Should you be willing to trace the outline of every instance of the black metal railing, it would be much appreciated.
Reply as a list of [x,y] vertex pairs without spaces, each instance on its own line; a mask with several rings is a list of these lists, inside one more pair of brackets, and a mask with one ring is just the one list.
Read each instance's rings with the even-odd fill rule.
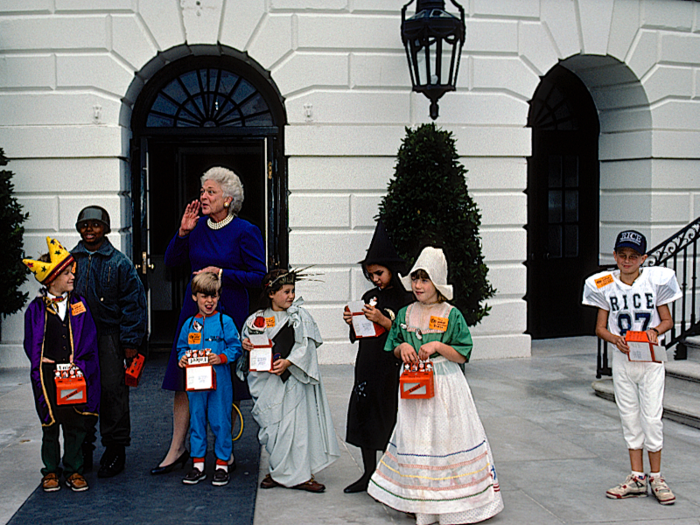
[[[668,267],[674,270],[683,294],[680,300],[674,302],[670,308],[674,321],[674,325],[664,341],[664,346],[668,349],[677,344],[674,359],[687,359],[687,348],[684,342],[686,337],[700,333],[700,326],[698,312],[697,289],[698,271],[698,244],[700,240],[700,216],[697,219],[652,249],[647,252],[648,257],[643,266],[661,266]],[[596,377],[600,378],[604,375],[612,375],[608,360],[608,343],[598,338],[598,348]]]

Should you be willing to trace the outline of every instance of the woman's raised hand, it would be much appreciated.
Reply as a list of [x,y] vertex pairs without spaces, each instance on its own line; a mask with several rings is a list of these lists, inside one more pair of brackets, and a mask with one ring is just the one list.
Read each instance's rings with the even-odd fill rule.
[[201,205],[200,200],[194,200],[187,205],[183,214],[180,227],[178,234],[181,238],[187,235],[193,230],[197,223],[199,216],[199,212]]

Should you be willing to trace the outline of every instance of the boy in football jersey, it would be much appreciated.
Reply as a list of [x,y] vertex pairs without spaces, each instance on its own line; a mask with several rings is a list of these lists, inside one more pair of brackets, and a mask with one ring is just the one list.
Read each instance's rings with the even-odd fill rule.
[[663,434],[662,421],[665,369],[662,362],[641,362],[628,360],[630,349],[625,339],[625,333],[630,330],[646,332],[651,343],[663,341],[662,335],[674,326],[668,305],[682,296],[674,270],[663,267],[641,267],[647,257],[645,236],[635,230],[628,230],[618,233],[613,254],[619,270],[602,272],[587,278],[583,294],[583,304],[598,307],[596,335],[614,346],[612,360],[614,394],[619,411],[625,440],[629,451],[631,473],[621,484],[606,491],[607,498],[616,499],[647,496],[647,476],[644,472],[643,449],[647,448],[650,468],[648,477],[652,492],[662,505],[674,504],[675,497],[660,473]]

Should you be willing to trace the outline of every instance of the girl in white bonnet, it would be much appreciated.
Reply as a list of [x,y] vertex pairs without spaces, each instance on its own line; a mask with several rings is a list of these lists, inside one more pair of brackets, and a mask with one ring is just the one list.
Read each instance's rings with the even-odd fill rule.
[[472,347],[471,335],[461,312],[447,302],[453,295],[452,285],[447,284],[447,262],[441,249],[426,247],[421,253],[408,276],[401,279],[403,286],[411,289],[417,301],[400,310],[390,332],[384,350],[391,351],[408,366],[430,360],[434,373],[434,397],[427,399],[399,399],[397,422],[386,451],[370,481],[368,493],[377,500],[397,510],[415,514],[417,525],[474,523],[488,519],[503,509],[502,498],[489,444],[460,364],[468,361]]

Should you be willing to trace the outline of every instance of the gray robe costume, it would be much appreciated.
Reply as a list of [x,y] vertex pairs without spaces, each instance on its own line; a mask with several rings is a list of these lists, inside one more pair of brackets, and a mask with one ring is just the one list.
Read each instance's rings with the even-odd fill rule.
[[[293,364],[287,369],[291,374],[285,382],[277,375],[266,372],[249,372],[247,378],[250,392],[255,402],[252,412],[253,417],[260,427],[258,438],[269,454],[270,473],[274,481],[289,488],[307,481],[316,473],[336,461],[340,455],[329,406],[320,375],[316,349],[323,343],[316,323],[307,311],[301,307],[304,301],[300,298],[286,311],[276,312],[269,308],[257,312],[248,318],[242,332],[242,339],[253,333],[264,333],[272,340],[279,330],[288,322],[294,329],[294,345],[287,359]],[[261,317],[275,319],[274,326],[258,329],[253,325],[254,319]],[[239,367],[239,376],[244,371]]]

